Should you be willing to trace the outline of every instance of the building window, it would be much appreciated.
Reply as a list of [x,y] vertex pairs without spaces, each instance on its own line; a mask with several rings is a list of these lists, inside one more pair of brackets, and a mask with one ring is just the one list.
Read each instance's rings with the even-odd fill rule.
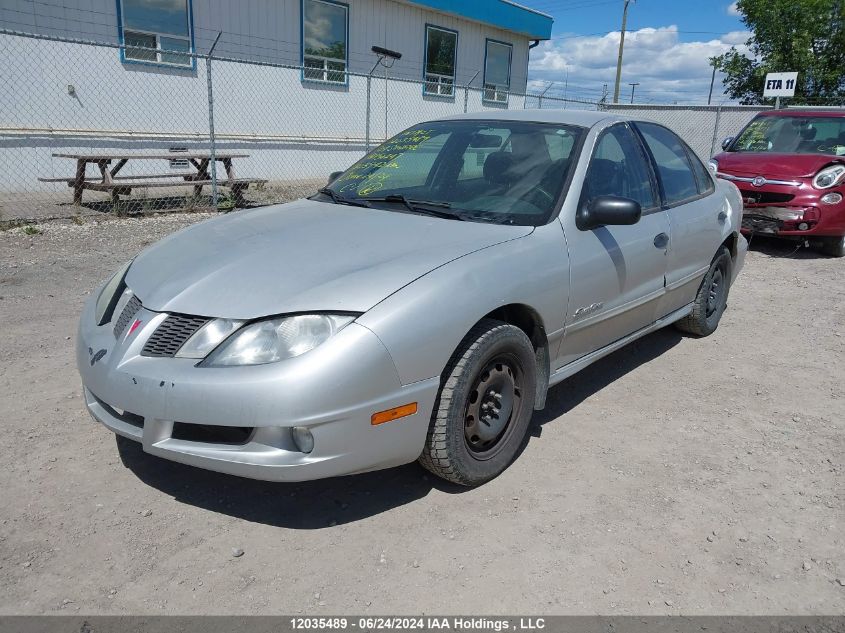
[[425,94],[444,96],[454,96],[454,91],[458,33],[454,31],[434,26],[426,26],[426,39],[424,89]]
[[303,78],[307,80],[334,83],[345,83],[347,66],[348,14],[348,6],[327,0],[302,0],[302,48]]
[[483,100],[488,101],[502,103],[507,103],[510,88],[512,49],[512,44],[487,39],[486,44],[484,79],[484,91]]
[[182,66],[193,66],[193,59],[188,55],[182,53],[192,53],[191,11],[190,0],[119,0],[121,36],[125,45],[124,59],[128,60]]

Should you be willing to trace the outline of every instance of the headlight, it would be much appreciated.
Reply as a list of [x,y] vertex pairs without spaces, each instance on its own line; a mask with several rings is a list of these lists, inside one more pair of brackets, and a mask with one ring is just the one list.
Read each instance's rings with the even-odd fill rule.
[[188,339],[178,351],[175,356],[181,358],[189,358],[200,359],[204,358],[233,332],[243,325],[244,321],[228,319],[214,319],[204,325]]
[[96,321],[98,326],[103,325],[111,320],[115,307],[123,292],[124,288],[124,278],[132,262],[131,260],[119,269],[104,286],[97,300],[95,314]]
[[229,338],[202,363],[204,367],[217,367],[266,364],[302,355],[320,345],[356,318],[350,315],[334,315],[312,314],[275,318],[256,322],[245,327]]
[[708,163],[709,168],[713,175],[717,175],[718,169],[718,163],[719,162],[714,159],[710,159]]
[[827,189],[840,184],[845,176],[845,165],[838,164],[827,167],[818,172],[813,181],[813,187],[820,189]]

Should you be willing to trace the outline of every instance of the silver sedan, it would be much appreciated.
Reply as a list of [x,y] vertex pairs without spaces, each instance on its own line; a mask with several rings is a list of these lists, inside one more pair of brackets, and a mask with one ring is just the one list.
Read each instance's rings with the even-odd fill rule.
[[527,439],[532,412],[543,408],[548,389],[601,357],[650,332],[672,323],[696,337],[714,332],[725,309],[729,287],[743,265],[747,244],[740,234],[742,202],[735,185],[715,179],[689,147],[671,131],[657,124],[586,112],[522,111],[463,115],[413,126],[374,150],[309,199],[218,217],[167,237],[138,255],[95,292],[81,315],[76,356],[89,412],[110,430],[138,442],[152,455],[220,472],[266,480],[299,481],[381,469],[418,460],[436,475],[463,485],[478,485],[498,475],[516,458]]

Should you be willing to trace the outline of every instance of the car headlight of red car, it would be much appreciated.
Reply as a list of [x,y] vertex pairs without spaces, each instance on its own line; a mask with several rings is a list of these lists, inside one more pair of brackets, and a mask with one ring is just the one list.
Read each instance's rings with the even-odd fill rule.
[[818,172],[813,181],[813,186],[818,189],[826,189],[839,185],[845,178],[845,165],[838,164],[826,167]]

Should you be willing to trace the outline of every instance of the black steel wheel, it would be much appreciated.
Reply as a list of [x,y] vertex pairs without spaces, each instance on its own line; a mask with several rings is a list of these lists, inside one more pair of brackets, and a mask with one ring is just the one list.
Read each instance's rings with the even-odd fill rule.
[[440,392],[433,414],[425,447],[419,461],[423,466],[440,477],[459,484],[471,486],[486,482],[501,473],[517,456],[524,444],[533,409],[536,389],[536,363],[534,349],[526,334],[516,326],[486,318],[472,329],[453,356],[443,374]]
[[506,442],[502,441],[507,432],[513,429],[512,420],[520,418],[523,401],[522,383],[524,379],[523,371],[518,359],[508,356],[502,356],[492,360],[480,373],[470,391],[466,409],[464,435],[468,448],[476,459],[488,459],[496,454]]
[[722,246],[712,261],[711,265],[700,286],[694,301],[691,313],[676,323],[677,328],[687,333],[702,337],[710,335],[715,331],[726,308],[731,278],[731,267],[732,261],[730,252]]

